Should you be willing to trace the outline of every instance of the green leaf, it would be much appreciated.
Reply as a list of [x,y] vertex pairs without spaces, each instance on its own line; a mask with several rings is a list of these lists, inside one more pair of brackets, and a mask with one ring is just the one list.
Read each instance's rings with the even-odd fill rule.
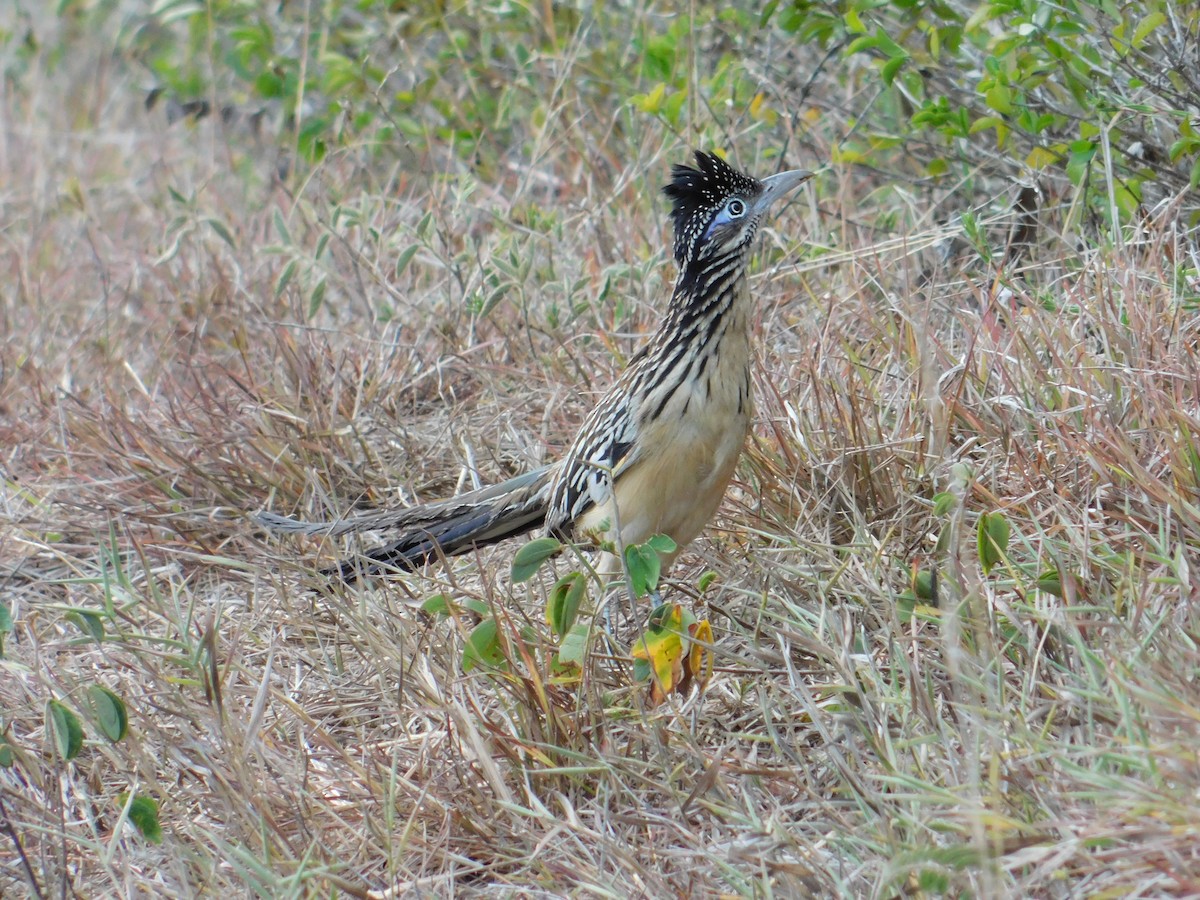
[[974,134],[989,128],[999,128],[1003,126],[1002,120],[995,116],[985,116],[975,119],[969,130],[969,134]]
[[937,601],[937,574],[935,570],[922,569],[916,572],[913,579],[913,592],[917,598],[927,601]]
[[1140,48],[1150,34],[1160,26],[1166,22],[1167,18],[1165,14],[1161,11],[1155,11],[1146,16],[1139,24],[1135,30],[1131,43],[1134,48]]
[[151,843],[160,844],[163,840],[163,833],[159,820],[157,803],[152,798],[141,795],[135,796],[130,803],[128,792],[122,792],[118,797],[118,802],[123,808],[128,804],[128,817],[143,837]]
[[1079,185],[1082,181],[1097,151],[1097,146],[1094,142],[1086,140],[1080,140],[1071,143],[1066,168],[1068,176],[1074,185]]
[[1064,597],[1061,577],[1058,571],[1053,570],[1042,573],[1038,578],[1037,583],[1038,590],[1060,598]]
[[881,76],[883,83],[889,86],[892,85],[899,71],[905,64],[908,60],[907,55],[891,57],[881,68]]
[[489,617],[477,624],[469,634],[464,646],[461,665],[464,672],[468,672],[477,667],[496,669],[505,667],[506,661],[499,636],[498,623],[494,617]]
[[394,269],[394,278],[399,279],[420,248],[420,245],[413,244],[400,253],[396,261]]
[[988,575],[996,564],[1002,560],[1007,548],[1010,535],[1010,526],[1003,514],[998,512],[981,514],[978,525],[977,534],[978,555],[984,574]]
[[514,556],[511,566],[511,580],[516,583],[522,583],[531,579],[545,562],[562,550],[562,543],[553,537],[544,537],[530,541],[521,547]]
[[468,598],[459,602],[447,594],[438,593],[423,602],[420,608],[422,612],[434,617],[444,618],[468,612],[480,618],[490,616],[490,610],[486,602],[477,598]]
[[632,545],[625,548],[625,559],[631,590],[635,596],[640,597],[655,589],[661,574],[661,561],[657,552],[648,544]]
[[462,603],[463,608],[473,613],[481,618],[488,616],[491,612],[486,602],[477,598],[469,598]]
[[103,642],[105,635],[103,617],[95,611],[76,608],[65,613],[65,618],[77,625],[84,633],[98,642]]
[[320,309],[324,300],[326,289],[326,279],[322,278],[314,288],[310,297],[307,316],[310,320],[315,316]]
[[9,768],[13,766],[14,762],[14,755],[11,747],[6,739],[0,735],[0,768]]
[[274,289],[274,299],[278,299],[282,294],[295,275],[297,264],[297,260],[291,260],[285,266],[276,282]]
[[565,634],[560,643],[557,656],[560,663],[565,664],[583,665],[586,655],[589,630],[588,623],[577,623]]
[[272,210],[272,219],[274,228],[280,239],[285,245],[291,245],[294,243],[291,235],[281,211],[277,206]]
[[570,573],[559,580],[551,591],[547,607],[547,623],[557,637],[563,638],[575,623],[579,609],[587,592],[587,580],[583,573],[577,571]]
[[47,703],[46,712],[47,727],[52,737],[55,748],[62,760],[69,760],[77,756],[82,748],[83,732],[79,718],[59,701],[52,700]]
[[678,548],[677,544],[670,536],[663,534],[655,534],[646,541],[644,544],[660,554],[665,554],[674,553]]
[[113,744],[119,741],[127,734],[128,722],[126,706],[120,697],[102,685],[91,685],[88,690],[88,698],[101,731]]
[[844,52],[844,56],[849,57],[865,50],[875,49],[879,43],[878,37],[873,35],[862,35],[851,42]]
[[3,658],[4,652],[4,637],[13,630],[13,622],[9,608],[6,604],[0,602],[0,658]]
[[1003,115],[1011,115],[1013,111],[1012,100],[1012,90],[1006,85],[995,85],[986,92],[985,99],[988,106],[997,112]]
[[702,574],[697,583],[698,592],[702,593],[706,591],[718,577],[716,572],[709,570]]
[[949,513],[956,505],[956,496],[951,492],[939,492],[933,496],[934,510],[934,515],[938,517],[942,517]]
[[430,616],[445,617],[449,615],[451,610],[451,602],[449,597],[444,594],[438,594],[429,598],[423,602],[420,608],[422,612]]
[[427,212],[418,223],[415,228],[416,235],[423,240],[428,236],[432,223],[433,216],[432,212]]
[[209,217],[204,220],[217,235],[232,249],[236,251],[237,246],[232,234],[224,223],[212,217]]

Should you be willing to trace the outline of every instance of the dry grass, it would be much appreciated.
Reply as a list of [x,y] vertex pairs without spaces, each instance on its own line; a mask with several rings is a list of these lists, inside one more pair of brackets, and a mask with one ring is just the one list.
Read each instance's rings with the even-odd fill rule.
[[[833,169],[768,232],[755,286],[760,301],[759,427],[719,522],[678,564],[670,590],[685,599],[706,569],[719,578],[694,604],[715,624],[717,674],[707,691],[648,709],[620,666],[596,659],[579,686],[544,682],[537,666],[514,654],[511,677],[461,672],[462,622],[426,619],[417,604],[437,592],[484,600],[514,635],[526,625],[543,634],[544,589],[509,584],[510,546],[370,588],[311,594],[306,577],[344,547],[267,539],[230,512],[268,506],[313,517],[444,494],[551,458],[660,313],[671,276],[657,186],[687,143],[658,132],[633,141],[599,125],[585,154],[568,103],[543,125],[535,164],[487,185],[434,149],[417,175],[373,172],[337,155],[291,191],[274,182],[272,155],[211,123],[167,125],[143,114],[132,86],[115,79],[69,104],[54,103],[75,81],[39,83],[28,105],[9,98],[0,157],[4,277],[0,357],[0,589],[16,623],[0,660],[0,724],[17,760],[0,774],[0,894],[111,895],[505,894],[602,896],[831,895],[1193,896],[1200,893],[1200,554],[1197,249],[1169,206],[1102,246],[1067,225],[1070,199],[1042,210],[1036,249],[1000,273],[970,252],[939,260],[935,249],[960,232],[912,214],[879,176]],[[129,703],[130,736],[111,745],[89,724],[83,754],[62,763],[44,726],[49,699],[86,713],[86,688],[99,682]],[[781,126],[732,135],[730,150],[755,172],[775,166],[762,151],[790,140],[820,163],[831,139],[816,128],[798,140]],[[977,560],[975,523],[997,510],[1012,524],[1008,558],[985,577]],[[158,801],[166,840],[153,846],[120,820],[126,790]],[[938,571],[938,600],[915,607],[903,597],[915,568]],[[98,613],[106,639],[94,641],[71,612]],[[500,284],[508,290],[486,317],[469,311]],[[309,290],[324,277],[325,304],[309,319]],[[887,214],[904,223],[887,233],[865,225]],[[394,260],[415,243],[421,248],[397,277]],[[279,276],[294,258],[297,274],[278,296]]]

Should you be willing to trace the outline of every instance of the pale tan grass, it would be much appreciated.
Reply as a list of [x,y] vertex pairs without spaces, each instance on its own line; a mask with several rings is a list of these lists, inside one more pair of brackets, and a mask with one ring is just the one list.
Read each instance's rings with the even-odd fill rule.
[[[0,295],[4,483],[0,491],[0,584],[17,626],[5,640],[0,721],[18,764],[0,772],[1,893],[285,895],[890,896],[919,889],[986,896],[1187,895],[1197,890],[1200,709],[1196,552],[1200,544],[1195,243],[1171,208],[1099,250],[1061,208],[1046,207],[1032,259],[1003,264],[1004,202],[977,211],[998,252],[936,252],[963,231],[876,173],[833,170],[767,232],[755,288],[761,308],[757,431],[716,525],[677,565],[667,594],[713,620],[716,675],[708,691],[649,708],[621,659],[596,659],[580,685],[555,684],[518,649],[522,630],[543,640],[546,580],[509,584],[510,545],[368,587],[312,592],[314,570],[347,550],[341,542],[264,539],[240,514],[262,506],[311,517],[432,498],[551,459],[660,314],[671,277],[658,184],[687,141],[591,115],[561,76],[559,98],[530,140],[530,160],[482,181],[447,148],[432,141],[415,180],[337,152],[291,192],[274,183],[275,158],[207,121],[164,129],[121,84],[99,97],[113,109],[105,130],[71,131],[76,106],[13,108],[2,183],[11,289]],[[84,712],[87,687],[104,683],[130,705],[130,737],[112,746],[89,724],[83,754],[60,763],[43,724],[48,699]],[[487,604],[510,642],[511,676],[464,673],[459,661],[473,618],[428,619],[418,605],[436,593]],[[832,119],[802,134],[735,119],[729,149],[757,172],[786,140],[825,157],[838,132]],[[983,576],[974,549],[979,514],[998,510],[1013,524],[1007,563]],[[118,794],[133,789],[158,800],[167,838],[155,847],[122,822]],[[915,569],[939,572],[939,602],[908,615],[901,600]],[[98,645],[67,615],[74,608],[103,614],[107,639]],[[310,290],[324,277],[326,302],[309,318]],[[506,292],[487,316],[471,310],[501,286]],[[1061,597],[1036,588],[1047,572],[1061,581]],[[280,274],[295,259],[294,280],[276,297]],[[411,246],[420,247],[398,277],[394,261]],[[718,577],[703,595],[694,586],[708,569]]]

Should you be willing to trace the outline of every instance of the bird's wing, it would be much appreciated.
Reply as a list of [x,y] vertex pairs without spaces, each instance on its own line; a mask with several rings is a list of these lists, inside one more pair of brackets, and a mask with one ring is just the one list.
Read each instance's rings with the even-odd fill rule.
[[639,460],[642,450],[636,439],[637,420],[627,396],[614,391],[609,394],[608,402],[601,402],[586,419],[575,441],[564,458],[551,486],[546,526],[550,533],[570,537],[572,524],[591,508],[606,501],[612,495],[612,483]]

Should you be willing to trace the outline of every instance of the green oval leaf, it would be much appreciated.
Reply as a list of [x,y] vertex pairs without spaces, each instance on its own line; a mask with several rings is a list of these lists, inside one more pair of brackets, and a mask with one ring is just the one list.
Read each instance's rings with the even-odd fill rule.
[[394,269],[394,278],[399,279],[419,249],[420,245],[415,244],[410,246],[400,253],[396,261]]
[[921,569],[917,571],[913,578],[913,592],[916,597],[924,601],[936,601],[938,597],[938,582],[936,570]]
[[163,833],[159,819],[157,803],[151,798],[141,795],[135,796],[130,804],[128,792],[123,792],[118,797],[118,801],[121,806],[129,805],[128,818],[144,838],[154,844],[160,844],[163,839]]
[[657,553],[647,544],[631,545],[625,548],[625,560],[631,588],[635,596],[640,597],[656,588],[661,574],[661,561]]
[[77,756],[82,748],[83,732],[79,718],[69,709],[58,701],[52,700],[47,703],[46,712],[47,727],[51,734],[55,748],[62,760],[69,760]]
[[13,622],[9,608],[6,604],[0,602],[0,658],[3,658],[4,652],[4,637],[13,630]]
[[451,602],[449,597],[444,594],[437,594],[424,601],[421,606],[421,611],[431,616],[444,617],[449,615],[451,610]]
[[297,267],[297,260],[291,260],[286,265],[280,274],[276,282],[273,290],[274,298],[278,299],[282,294],[294,277]]
[[489,617],[477,624],[467,637],[462,656],[462,668],[465,673],[477,667],[497,669],[505,667],[506,662],[499,636],[498,624],[495,618]]
[[895,56],[889,59],[881,68],[881,78],[885,85],[889,85],[893,84],[897,74],[908,60],[907,54],[903,56]]
[[980,516],[977,532],[978,553],[982,569],[985,575],[990,574],[991,569],[1002,560],[1007,548],[1010,535],[1010,526],[1003,514],[997,513],[986,513]]
[[74,623],[86,634],[98,642],[102,642],[105,636],[104,625],[101,615],[94,611],[77,608],[69,611],[64,616]]
[[533,577],[544,562],[559,552],[563,546],[556,538],[544,537],[529,541],[518,550],[513,559],[511,569],[511,580],[516,583],[521,583],[527,581]]
[[126,706],[120,697],[104,686],[96,684],[89,687],[88,698],[101,732],[113,743],[120,741],[127,733],[128,723]]
[[1038,590],[1052,595],[1061,598],[1063,597],[1063,589],[1061,577],[1058,571],[1053,570],[1045,572],[1038,577],[1037,584]]
[[237,244],[232,234],[224,223],[212,217],[204,219],[211,229],[233,250],[237,251]]
[[583,573],[577,571],[570,573],[559,580],[551,591],[547,607],[547,623],[558,638],[563,638],[575,623],[579,609],[586,594],[587,580]]
[[323,304],[326,290],[326,279],[322,278],[314,288],[310,296],[309,304],[307,314],[307,319],[312,319],[319,311]]
[[952,510],[956,504],[956,498],[953,493],[948,491],[935,494],[933,498],[934,508],[934,515],[938,517],[944,516]]
[[646,541],[646,545],[660,554],[666,554],[675,552],[678,548],[677,544],[670,536],[663,534],[655,534]]
[[286,245],[290,245],[294,243],[291,235],[281,211],[277,206],[272,211],[272,220],[274,229],[282,242]]
[[564,636],[558,649],[557,657],[560,664],[570,664],[582,666],[586,655],[589,630],[588,623],[576,623]]

